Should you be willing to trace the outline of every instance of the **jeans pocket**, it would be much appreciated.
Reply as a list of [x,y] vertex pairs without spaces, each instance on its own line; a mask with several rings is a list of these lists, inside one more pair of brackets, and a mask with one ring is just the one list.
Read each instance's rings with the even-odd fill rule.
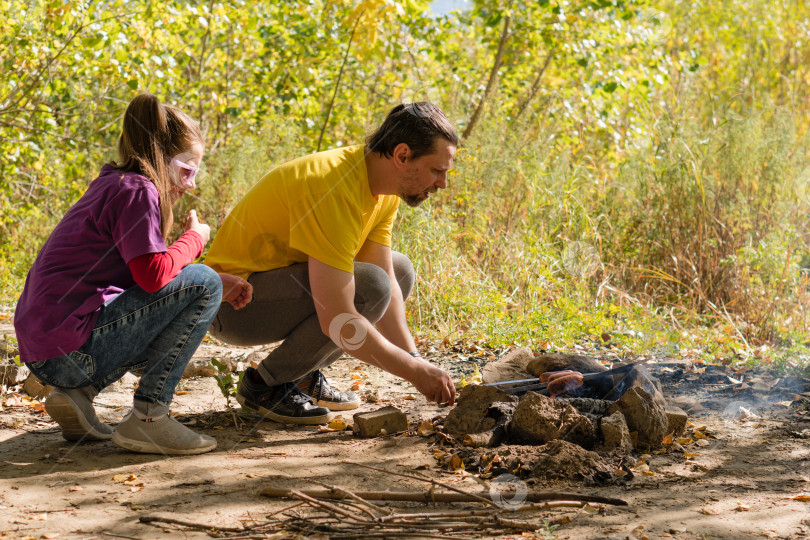
[[29,368],[39,379],[48,384],[60,388],[77,388],[86,386],[92,383],[92,377],[95,369],[93,356],[77,351],[73,351],[67,355],[29,364]]

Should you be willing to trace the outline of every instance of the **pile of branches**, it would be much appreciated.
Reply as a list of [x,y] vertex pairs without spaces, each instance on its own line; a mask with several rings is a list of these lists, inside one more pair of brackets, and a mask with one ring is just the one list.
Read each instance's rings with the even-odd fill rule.
[[[293,498],[298,502],[269,516],[267,521],[241,527],[221,527],[157,516],[144,516],[139,519],[143,523],[171,525],[208,532],[212,537],[238,539],[292,538],[317,534],[333,539],[409,538],[413,537],[445,539],[468,538],[470,534],[534,531],[572,521],[570,517],[553,520],[519,519],[515,515],[561,508],[594,509],[593,504],[627,505],[624,500],[572,493],[526,493],[517,504],[505,503],[496,497],[469,493],[426,478],[392,472],[361,465],[379,471],[429,482],[433,485],[429,491],[391,492],[354,492],[341,488],[318,483],[325,489],[294,489],[267,487],[259,490],[260,496]],[[372,500],[447,503],[482,503],[485,508],[424,512],[396,512],[390,508],[373,503]],[[444,491],[435,491],[436,487],[443,487]]]

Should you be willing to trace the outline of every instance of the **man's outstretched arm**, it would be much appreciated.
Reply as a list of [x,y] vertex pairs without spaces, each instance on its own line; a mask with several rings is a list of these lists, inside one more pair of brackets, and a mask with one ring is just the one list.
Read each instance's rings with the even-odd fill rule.
[[375,326],[386,339],[408,352],[416,351],[416,345],[407,324],[403,295],[394,271],[390,247],[368,240],[364,244],[355,259],[356,261],[370,263],[380,267],[388,274],[391,287],[391,294],[389,306],[385,313]]
[[358,313],[354,305],[355,287],[353,274],[340,270],[309,256],[309,279],[315,305],[322,331],[345,351],[358,359],[381,368],[412,383],[429,401],[453,404],[455,399],[455,387],[449,375],[445,372],[421,358],[416,358],[384,337],[367,319]]

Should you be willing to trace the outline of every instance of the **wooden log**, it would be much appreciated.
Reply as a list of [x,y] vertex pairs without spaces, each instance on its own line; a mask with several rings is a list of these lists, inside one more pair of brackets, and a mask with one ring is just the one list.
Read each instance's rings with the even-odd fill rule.
[[[437,493],[432,491],[420,492],[366,491],[353,491],[354,495],[365,500],[425,502],[479,502],[483,497],[490,501],[490,494],[485,492],[476,494],[448,493]],[[528,492],[526,496],[526,502],[530,503],[546,501],[567,501],[588,502],[620,506],[628,506],[627,502],[620,499],[574,493],[550,493]],[[297,490],[274,487],[266,487],[259,490],[260,495],[268,497],[278,497],[295,498],[294,492],[298,492],[314,498],[329,499],[342,499],[346,498],[343,490],[319,489],[305,489]]]

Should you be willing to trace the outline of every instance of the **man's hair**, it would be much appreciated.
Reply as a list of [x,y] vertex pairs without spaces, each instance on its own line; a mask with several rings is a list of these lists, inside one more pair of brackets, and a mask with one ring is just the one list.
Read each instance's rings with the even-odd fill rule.
[[403,143],[407,144],[411,151],[414,159],[433,152],[435,144],[440,137],[458,147],[458,136],[454,127],[439,107],[429,102],[417,102],[397,105],[390,111],[383,123],[377,130],[366,138],[366,142],[368,149],[385,157],[392,157],[394,149],[398,144]]

